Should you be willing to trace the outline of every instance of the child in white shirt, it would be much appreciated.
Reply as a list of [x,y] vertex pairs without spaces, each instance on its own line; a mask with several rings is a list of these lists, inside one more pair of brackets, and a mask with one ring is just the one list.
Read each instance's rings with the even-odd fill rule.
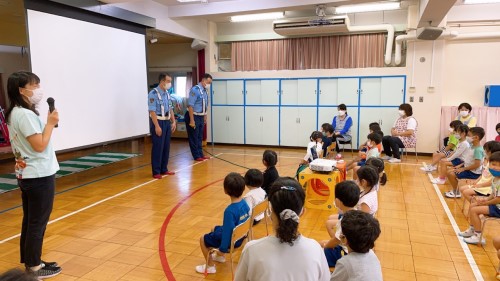
[[307,164],[311,162],[322,155],[322,141],[323,135],[322,133],[318,131],[313,131],[310,137],[310,141],[307,147],[306,155],[304,157],[301,163],[302,164]]
[[377,212],[378,208],[377,186],[379,182],[379,174],[374,167],[368,166],[362,166],[357,172],[359,183],[361,190],[360,199],[358,203],[358,210],[374,215]]
[[[266,193],[261,187],[263,180],[263,175],[261,171],[257,169],[249,169],[246,173],[244,177],[245,181],[245,184],[249,190],[243,198],[247,203],[251,210],[258,204],[265,200]],[[259,224],[260,220],[264,218],[264,213],[255,218],[253,223],[254,225]]]

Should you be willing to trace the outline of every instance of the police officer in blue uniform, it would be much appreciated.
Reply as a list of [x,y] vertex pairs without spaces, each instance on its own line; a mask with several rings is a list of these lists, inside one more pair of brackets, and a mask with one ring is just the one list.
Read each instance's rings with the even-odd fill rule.
[[171,134],[176,130],[176,122],[170,97],[167,91],[171,88],[172,77],[168,74],[159,74],[159,85],[148,93],[148,103],[150,130],[152,141],[151,163],[153,178],[161,179],[163,175],[173,175],[176,173],[168,170],[167,166],[169,158],[170,142]]
[[207,73],[202,76],[201,82],[194,86],[190,91],[188,99],[188,110],[185,115],[185,123],[189,125],[186,126],[187,130],[190,149],[194,160],[197,161],[203,161],[210,158],[203,155],[202,146],[203,130],[207,120],[208,98],[208,93],[207,93],[212,81],[212,76]]

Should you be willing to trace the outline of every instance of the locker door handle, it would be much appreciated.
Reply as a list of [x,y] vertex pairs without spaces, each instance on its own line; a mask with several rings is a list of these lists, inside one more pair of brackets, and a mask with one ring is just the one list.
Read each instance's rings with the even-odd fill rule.
[[320,96],[322,93],[321,89],[319,92]]
[[317,94],[317,90],[314,90],[314,94],[316,95]]
[[278,97],[280,93],[278,89],[277,92]]
[[300,125],[300,118],[298,118],[298,122]]
[[261,118],[263,123],[264,119],[263,116]]

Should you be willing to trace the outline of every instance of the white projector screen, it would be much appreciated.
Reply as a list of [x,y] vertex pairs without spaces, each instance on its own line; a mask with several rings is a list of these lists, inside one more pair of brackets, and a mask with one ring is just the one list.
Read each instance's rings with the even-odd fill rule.
[[28,10],[28,26],[32,71],[40,77],[45,97],[38,108],[41,118],[45,123],[48,110],[46,99],[53,96],[60,118],[59,127],[55,129],[52,139],[55,150],[63,150],[142,135],[149,134],[147,99],[147,75],[145,41],[145,35],[36,11]]

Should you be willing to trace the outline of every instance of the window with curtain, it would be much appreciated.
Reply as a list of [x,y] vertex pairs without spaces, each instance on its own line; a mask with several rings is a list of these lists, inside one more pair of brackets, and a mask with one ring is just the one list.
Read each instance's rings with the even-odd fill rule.
[[232,42],[232,48],[231,59],[233,71],[283,70],[323,69],[352,68],[384,67],[385,33],[376,33],[374,34],[361,34],[317,37],[303,38],[295,38],[275,40]]

